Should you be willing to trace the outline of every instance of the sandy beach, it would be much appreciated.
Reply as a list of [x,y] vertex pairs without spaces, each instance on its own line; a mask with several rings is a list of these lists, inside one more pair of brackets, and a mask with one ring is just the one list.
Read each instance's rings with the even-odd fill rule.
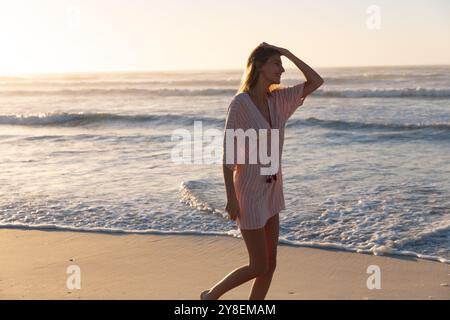
[[[235,268],[247,263],[247,253],[242,239],[220,236],[109,234],[79,232],[2,229],[0,233],[0,299],[198,299],[199,293],[213,284]],[[278,266],[266,299],[450,299],[450,268],[448,264],[401,256],[377,256],[332,250],[297,247],[279,245]],[[366,272],[369,265],[379,266],[381,273],[380,289],[367,289],[367,280],[371,275]],[[81,275],[81,289],[68,289],[66,282],[71,275],[66,272],[73,265],[79,266]],[[221,299],[247,299],[251,281],[223,295]]]

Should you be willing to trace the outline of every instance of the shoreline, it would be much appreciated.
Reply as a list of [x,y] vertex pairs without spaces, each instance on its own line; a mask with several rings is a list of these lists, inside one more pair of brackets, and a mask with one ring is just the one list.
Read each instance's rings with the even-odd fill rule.
[[[198,300],[200,292],[210,287],[231,271],[247,263],[247,253],[243,239],[222,235],[215,235],[100,233],[92,231],[28,230],[5,228],[0,230],[1,245],[0,254],[0,299],[187,299]],[[388,254],[381,256],[365,253],[324,248],[301,247],[280,243],[278,251],[278,264],[266,300],[290,299],[450,299],[450,264],[403,255]],[[67,289],[68,267],[79,266],[81,273],[81,289]],[[224,294],[221,299],[247,299],[252,280]],[[372,274],[367,270],[371,266],[378,266],[381,274],[381,289],[368,289],[367,283]]]
[[[198,237],[209,236],[230,237],[243,240],[232,235],[238,230],[229,231],[228,233],[212,232],[201,233],[196,231],[182,231],[132,230],[94,228],[90,229],[52,225],[39,225],[33,226],[17,224],[3,224],[0,228],[0,230],[38,231],[55,232],[69,232],[93,234],[116,235],[122,235],[177,236],[200,236]],[[279,245],[283,245],[296,248],[307,248],[323,250],[330,250],[341,251],[351,253],[375,255],[376,256],[397,257],[400,259],[403,257],[411,257],[426,261],[433,261],[450,265],[450,260],[442,257],[421,254],[413,251],[401,251],[388,249],[381,249],[385,246],[381,246],[376,250],[349,248],[344,245],[329,243],[297,243],[291,240],[279,239]]]

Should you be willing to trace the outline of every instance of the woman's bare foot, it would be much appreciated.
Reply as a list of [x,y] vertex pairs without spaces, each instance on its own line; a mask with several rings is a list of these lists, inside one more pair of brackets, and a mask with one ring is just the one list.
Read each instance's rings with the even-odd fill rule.
[[207,290],[203,291],[200,295],[200,299],[203,300],[209,300],[208,297],[209,291],[211,290]]

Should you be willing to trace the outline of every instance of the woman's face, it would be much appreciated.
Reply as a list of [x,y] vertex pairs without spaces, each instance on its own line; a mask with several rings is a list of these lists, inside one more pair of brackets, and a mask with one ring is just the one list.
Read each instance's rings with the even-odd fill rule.
[[271,84],[276,83],[274,84],[279,84],[281,80],[281,75],[285,70],[282,65],[282,63],[280,55],[276,54],[270,57],[266,62],[261,69],[260,76],[262,76]]

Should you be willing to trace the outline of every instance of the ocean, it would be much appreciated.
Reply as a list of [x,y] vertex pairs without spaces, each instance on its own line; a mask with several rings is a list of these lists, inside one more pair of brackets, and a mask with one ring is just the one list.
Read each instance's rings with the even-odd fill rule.
[[[84,231],[114,233],[206,234],[241,237],[234,221],[228,220],[224,208],[226,199],[221,163],[181,163],[173,160],[172,152],[179,143],[173,136],[177,129],[194,133],[194,121],[201,121],[203,130],[223,130],[227,108],[239,85],[243,70],[222,70],[218,71],[183,71],[56,74],[0,77],[0,228]],[[339,249],[378,255],[397,254],[450,263],[450,66],[317,68],[326,83],[309,97],[287,123],[282,165],[286,208],[280,214],[280,242],[289,245]],[[299,70],[290,69],[282,75],[282,85],[293,85],[305,80]]]

